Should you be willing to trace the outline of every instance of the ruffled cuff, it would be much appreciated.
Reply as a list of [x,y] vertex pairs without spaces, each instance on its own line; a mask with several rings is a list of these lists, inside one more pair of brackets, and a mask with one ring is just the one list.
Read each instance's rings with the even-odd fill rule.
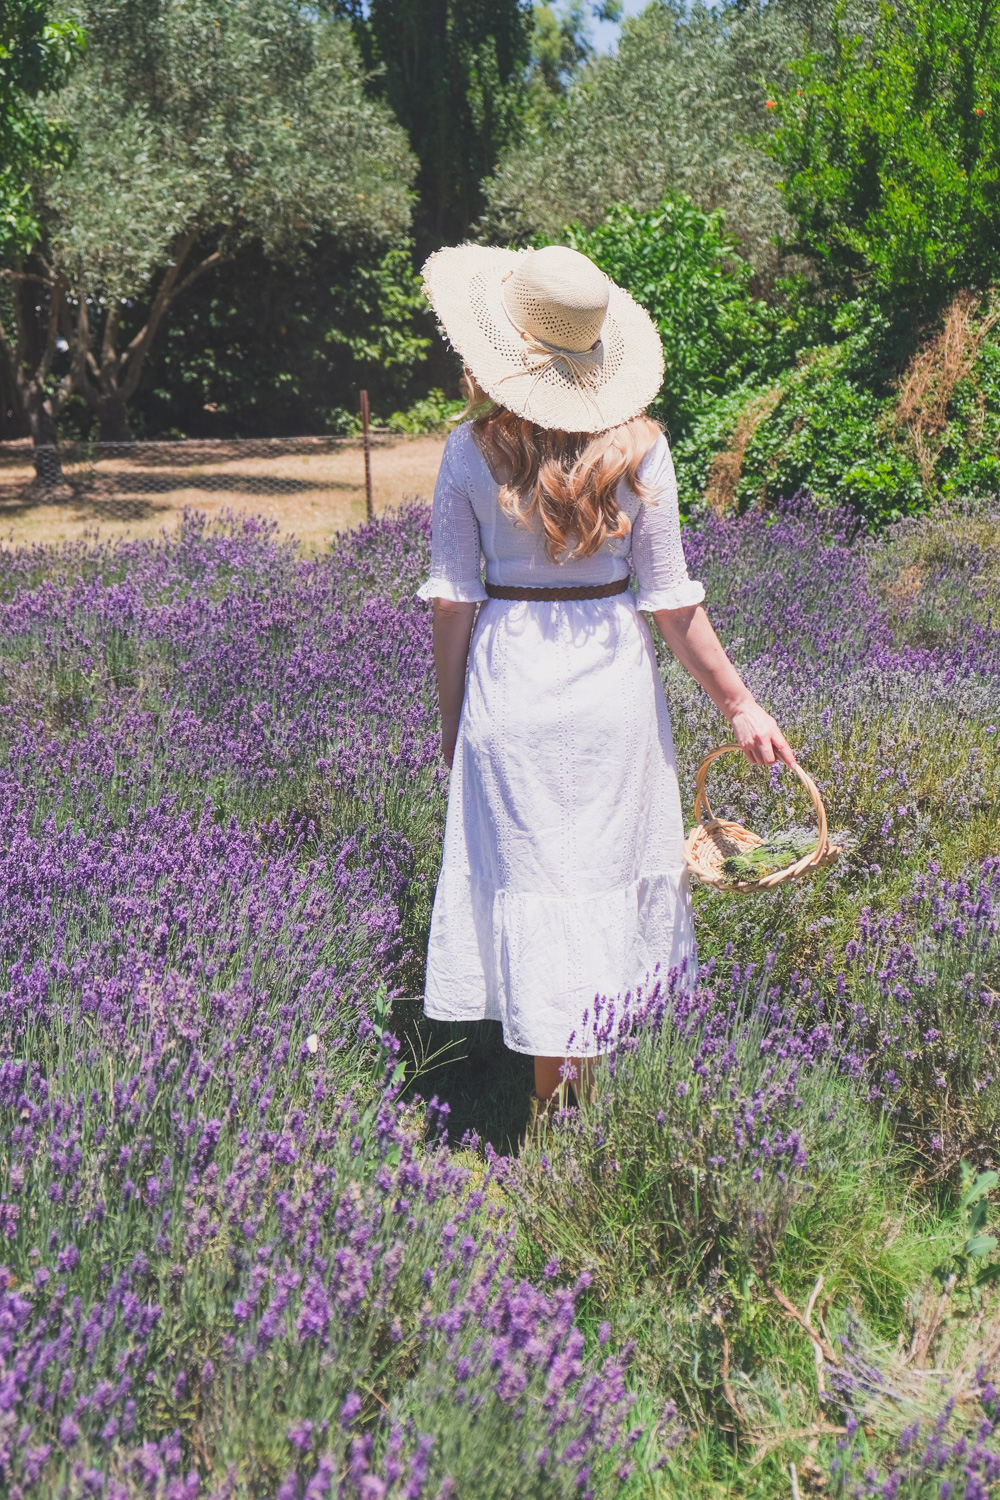
[[417,597],[423,600],[443,599],[453,602],[486,602],[488,596],[480,579],[458,582],[450,581],[438,576],[431,576],[417,591]]
[[687,579],[668,589],[641,589],[636,602],[637,609],[652,613],[659,611],[688,607],[701,603],[705,597],[704,585],[697,581]]

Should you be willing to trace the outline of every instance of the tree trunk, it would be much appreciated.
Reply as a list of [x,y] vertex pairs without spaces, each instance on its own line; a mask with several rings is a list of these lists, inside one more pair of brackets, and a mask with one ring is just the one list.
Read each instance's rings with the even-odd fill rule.
[[26,415],[33,444],[33,463],[38,484],[48,487],[63,485],[65,481],[57,446],[57,428],[46,400],[42,398],[27,405]]
[[51,404],[44,391],[36,381],[29,379],[18,381],[18,393],[33,445],[33,462],[37,484],[48,487],[64,485],[65,481],[57,446],[57,427],[51,408]]
[[99,441],[103,443],[127,443],[133,441],[133,436],[128,422],[125,402],[116,388],[104,391],[98,407]]
[[11,341],[4,330],[0,328],[0,341],[9,380],[33,444],[33,461],[37,483],[48,488],[65,484],[57,446],[57,428],[54,402],[46,387],[56,329],[51,316],[54,287],[47,277],[44,261],[27,257],[25,273],[14,277],[13,300],[17,333],[16,342]]

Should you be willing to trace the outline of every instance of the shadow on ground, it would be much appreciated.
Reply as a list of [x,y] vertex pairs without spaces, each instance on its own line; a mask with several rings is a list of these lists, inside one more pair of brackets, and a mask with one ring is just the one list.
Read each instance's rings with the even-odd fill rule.
[[419,999],[401,1002],[391,1024],[401,1039],[407,1063],[407,1095],[418,1094],[427,1100],[435,1095],[450,1106],[448,1134],[451,1145],[456,1147],[469,1130],[501,1154],[515,1154],[527,1119],[529,1101],[533,1088],[533,1059],[509,1051],[503,1044],[500,1023],[487,1021],[464,1025],[436,1022],[422,1015]]
[[123,505],[157,507],[146,496],[165,496],[164,506],[170,506],[172,495],[177,492],[275,497],[293,497],[334,493],[352,494],[358,488],[355,482],[326,478],[311,480],[277,475],[179,470],[171,473],[161,470],[145,472],[134,469],[122,474],[101,474],[85,477],[69,476],[66,483],[56,486],[45,486],[34,483],[5,483],[0,475],[0,513],[17,514],[47,505],[62,504],[79,511],[108,509]]

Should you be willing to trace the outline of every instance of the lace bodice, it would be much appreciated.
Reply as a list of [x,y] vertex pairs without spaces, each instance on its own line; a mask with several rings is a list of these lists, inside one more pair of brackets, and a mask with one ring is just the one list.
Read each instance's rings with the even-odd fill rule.
[[704,599],[703,585],[689,579],[682,547],[675,475],[667,441],[661,434],[638,471],[655,504],[642,503],[623,482],[619,488],[618,503],[633,525],[630,534],[608,542],[592,557],[553,563],[547,556],[541,532],[516,521],[499,505],[499,489],[467,423],[457,428],[447,440],[435,490],[433,506],[431,578],[418,590],[419,598],[474,602],[487,600],[480,569],[485,555],[487,581],[496,585],[538,587],[611,583],[634,572],[638,583],[637,607],[649,612],[695,605]]

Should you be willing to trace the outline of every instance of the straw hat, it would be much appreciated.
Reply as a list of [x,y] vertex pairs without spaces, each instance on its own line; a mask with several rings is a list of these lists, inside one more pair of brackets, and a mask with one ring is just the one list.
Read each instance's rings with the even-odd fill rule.
[[492,400],[543,428],[593,433],[620,425],[642,412],[657,394],[665,372],[659,333],[646,311],[583,254],[561,246],[519,251],[468,244],[436,251],[423,265],[424,288],[445,335]]

